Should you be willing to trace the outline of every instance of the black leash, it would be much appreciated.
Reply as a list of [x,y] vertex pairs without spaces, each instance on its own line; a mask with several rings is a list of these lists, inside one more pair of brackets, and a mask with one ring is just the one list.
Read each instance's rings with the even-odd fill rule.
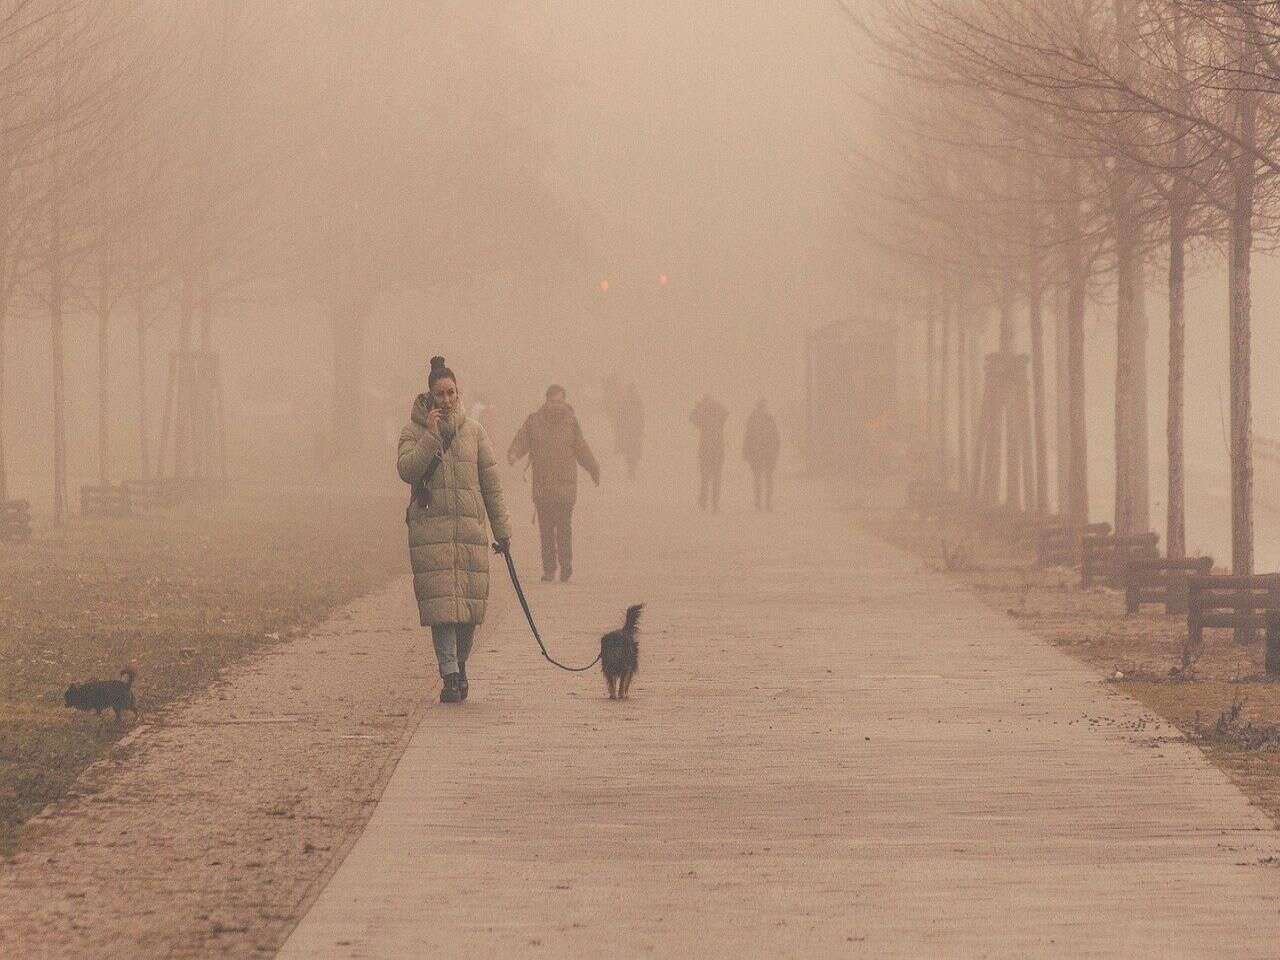
[[556,667],[569,672],[584,672],[593,668],[601,660],[601,653],[588,665],[580,667],[572,667],[563,664],[551,657],[542,639],[532,616],[531,611],[521,586],[510,550],[501,550],[497,544],[493,544],[493,549],[504,556],[512,583],[525,615],[527,621],[544,657]]

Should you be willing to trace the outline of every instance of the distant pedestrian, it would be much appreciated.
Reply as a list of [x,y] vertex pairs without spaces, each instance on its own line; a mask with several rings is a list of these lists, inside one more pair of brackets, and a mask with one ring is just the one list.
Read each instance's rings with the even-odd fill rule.
[[573,568],[572,545],[572,512],[576,501],[578,466],[584,468],[598,487],[601,473],[563,387],[553,385],[547,388],[545,404],[527,418],[510,445],[507,457],[511,464],[527,455],[531,463],[533,496],[541,538],[544,583],[555,579],[558,565],[561,582],[570,580]]
[[632,381],[624,391],[619,412],[619,425],[620,445],[627,467],[629,479],[634,480],[642,454],[645,424],[643,402],[636,384]]
[[776,422],[767,409],[765,399],[761,398],[747,420],[743,442],[743,456],[753,472],[754,503],[756,509],[772,510],[773,478],[780,450],[780,435]]
[[724,427],[728,414],[726,408],[708,394],[703,396],[696,404],[690,416],[690,421],[699,431],[698,455],[700,475],[699,507],[705,511],[709,505],[712,512],[718,512],[720,499],[721,477],[724,459]]
[[440,702],[455,703],[468,699],[467,665],[476,627],[484,621],[489,590],[489,542],[485,526],[486,517],[500,552],[509,550],[511,529],[499,478],[499,467],[486,432],[478,422],[464,415],[456,377],[441,357],[433,357],[428,382],[429,391],[418,396],[398,442],[398,475],[413,488],[406,514],[410,557],[421,625],[430,626],[441,679]]

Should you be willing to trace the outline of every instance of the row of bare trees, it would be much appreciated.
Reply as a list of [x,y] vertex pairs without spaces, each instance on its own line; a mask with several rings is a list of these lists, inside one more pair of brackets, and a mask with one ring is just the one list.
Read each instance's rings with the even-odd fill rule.
[[1232,561],[1236,573],[1253,572],[1251,413],[1251,260],[1258,237],[1276,236],[1274,187],[1280,167],[1280,7],[1255,0],[881,0],[875,4],[843,7],[878,52],[891,93],[880,92],[882,136],[858,155],[859,193],[894,230],[873,239],[899,259],[914,258],[915,276],[926,278],[931,300],[948,304],[938,323],[951,316],[962,370],[971,330],[982,327],[988,308],[999,313],[1001,351],[1012,350],[1018,304],[1024,308],[1031,356],[1037,484],[1029,509],[1049,514],[1043,306],[1054,305],[1058,511],[1076,522],[1086,520],[1089,500],[1085,416],[1084,314],[1087,300],[1104,290],[1115,308],[1115,528],[1124,534],[1149,527],[1147,289],[1162,272],[1169,306],[1167,540],[1170,557],[1186,551],[1184,486],[1185,280],[1189,254],[1226,259],[1229,311],[1221,330],[1229,340]]
[[[0,501],[10,495],[4,452],[6,319],[42,320],[50,341],[54,514],[67,512],[66,325],[93,323],[97,332],[97,466],[104,485],[128,470],[145,478],[165,470],[147,426],[154,418],[149,353],[162,344],[178,351],[214,352],[219,319],[253,304],[310,303],[334,340],[334,434],[339,450],[357,446],[365,330],[370,316],[388,290],[427,290],[502,267],[519,250],[546,250],[540,231],[565,229],[539,184],[541,147],[534,134],[543,82],[528,66],[504,4],[482,10],[458,1],[424,6],[411,0],[377,0],[356,11],[344,0],[0,0]],[[109,375],[114,326],[127,321],[135,336],[137,449],[125,458],[111,448],[111,422],[120,415]],[[183,469],[181,447],[172,469]]]

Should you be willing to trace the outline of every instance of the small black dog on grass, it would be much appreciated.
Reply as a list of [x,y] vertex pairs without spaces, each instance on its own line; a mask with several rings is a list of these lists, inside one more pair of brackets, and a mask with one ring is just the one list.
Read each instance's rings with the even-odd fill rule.
[[71,684],[63,695],[66,707],[84,711],[94,710],[99,716],[103,710],[109,708],[113,710],[117,721],[121,719],[122,713],[126,710],[131,711],[137,719],[138,713],[132,687],[137,671],[131,666],[125,666],[120,673],[120,680],[91,680],[81,684]]
[[638,621],[644,605],[639,603],[627,609],[623,628],[606,634],[601,638],[601,664],[610,699],[627,699],[632,679],[638,671],[638,645],[636,637]]

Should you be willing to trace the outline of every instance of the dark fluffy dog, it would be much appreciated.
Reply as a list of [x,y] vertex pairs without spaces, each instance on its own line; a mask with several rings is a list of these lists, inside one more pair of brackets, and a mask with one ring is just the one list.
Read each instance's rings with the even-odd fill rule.
[[601,640],[601,664],[610,699],[627,699],[632,679],[638,671],[638,645],[636,636],[638,623],[644,604],[637,604],[627,609],[623,628],[605,634]]
[[118,680],[91,680],[81,684],[71,684],[63,695],[66,707],[84,711],[92,710],[99,714],[108,707],[114,711],[116,720],[120,720],[123,712],[127,710],[132,712],[136,720],[138,713],[132,687],[136,672],[132,666],[127,666],[122,669]]

